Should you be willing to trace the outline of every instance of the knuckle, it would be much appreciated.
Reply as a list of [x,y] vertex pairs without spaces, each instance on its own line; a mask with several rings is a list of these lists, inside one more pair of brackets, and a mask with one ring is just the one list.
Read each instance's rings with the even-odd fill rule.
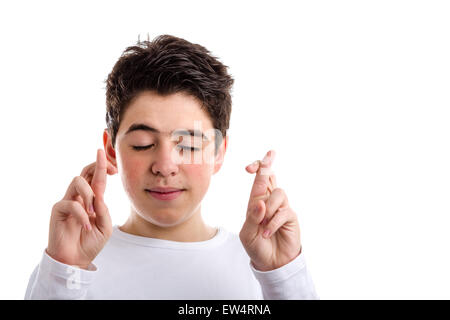
[[82,210],[84,210],[81,204],[77,201],[69,201],[68,204],[68,209],[73,212],[75,213],[80,212],[80,208]]
[[242,243],[243,241],[243,239],[242,232],[239,233],[239,238]]
[[78,176],[79,178],[80,184],[84,185],[88,185],[87,178],[83,176]]
[[52,207],[52,212],[57,211],[58,211],[62,203],[62,201],[57,201],[59,202],[54,203]]
[[81,176],[75,176],[72,181],[72,185],[73,184],[77,186],[81,186],[83,183],[84,178]]
[[92,193],[91,187],[90,186],[88,182],[85,177],[79,176],[78,176],[73,179],[76,181],[77,190],[81,193],[86,196]]
[[243,244],[244,242],[245,244],[246,240],[245,233],[242,229],[239,234],[239,238]]
[[287,203],[288,203],[288,200],[287,195],[284,189],[280,188],[277,188],[273,190],[273,193],[275,193],[282,199]]
[[280,194],[281,195],[285,195],[285,191],[281,188],[275,188],[272,193]]

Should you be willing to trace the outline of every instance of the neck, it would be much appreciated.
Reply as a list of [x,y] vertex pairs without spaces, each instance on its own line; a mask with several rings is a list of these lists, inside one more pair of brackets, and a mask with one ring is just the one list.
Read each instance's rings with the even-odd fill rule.
[[197,212],[191,216],[188,220],[174,226],[159,226],[146,220],[143,218],[133,210],[125,224],[118,228],[122,231],[131,234],[139,236],[160,239],[182,242],[196,242],[209,240],[214,237],[217,232],[217,229],[206,225],[203,220],[200,213],[200,207]]

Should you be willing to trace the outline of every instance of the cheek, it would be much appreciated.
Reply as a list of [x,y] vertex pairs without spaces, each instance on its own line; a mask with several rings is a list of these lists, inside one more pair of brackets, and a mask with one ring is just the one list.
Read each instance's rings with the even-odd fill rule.
[[189,180],[189,184],[193,187],[199,190],[204,190],[208,188],[210,181],[212,173],[211,165],[203,164],[193,164],[189,165],[186,165],[183,169],[186,175]]
[[122,182],[124,187],[128,193],[134,193],[133,190],[136,189],[136,186],[141,186],[142,184],[140,180],[144,176],[143,171],[145,171],[146,165],[143,161],[140,161],[136,159],[128,158],[122,158],[118,164]]

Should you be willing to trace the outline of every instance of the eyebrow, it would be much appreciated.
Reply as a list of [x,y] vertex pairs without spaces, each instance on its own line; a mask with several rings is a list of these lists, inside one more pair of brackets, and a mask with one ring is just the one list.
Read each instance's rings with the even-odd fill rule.
[[[155,133],[161,133],[160,131],[155,128],[152,127],[142,123],[135,123],[130,126],[126,132],[125,135],[134,131],[143,131]],[[186,135],[202,137],[203,141],[204,140],[210,141],[209,140],[204,133],[198,130],[187,129],[183,129],[181,130],[177,130],[172,133],[172,134],[183,135],[181,136]]]

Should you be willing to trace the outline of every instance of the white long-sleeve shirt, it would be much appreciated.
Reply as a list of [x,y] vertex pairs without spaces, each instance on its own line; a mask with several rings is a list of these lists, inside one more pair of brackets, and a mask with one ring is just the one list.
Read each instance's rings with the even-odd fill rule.
[[116,224],[109,240],[87,270],[64,264],[53,259],[44,251],[40,262],[31,275],[26,292],[25,299],[157,299],[178,300],[219,299],[318,299],[312,280],[307,269],[303,253],[287,264],[277,269],[263,272],[254,268],[238,236],[219,226],[217,234],[211,239],[198,242],[179,242],[138,236],[122,232]]

